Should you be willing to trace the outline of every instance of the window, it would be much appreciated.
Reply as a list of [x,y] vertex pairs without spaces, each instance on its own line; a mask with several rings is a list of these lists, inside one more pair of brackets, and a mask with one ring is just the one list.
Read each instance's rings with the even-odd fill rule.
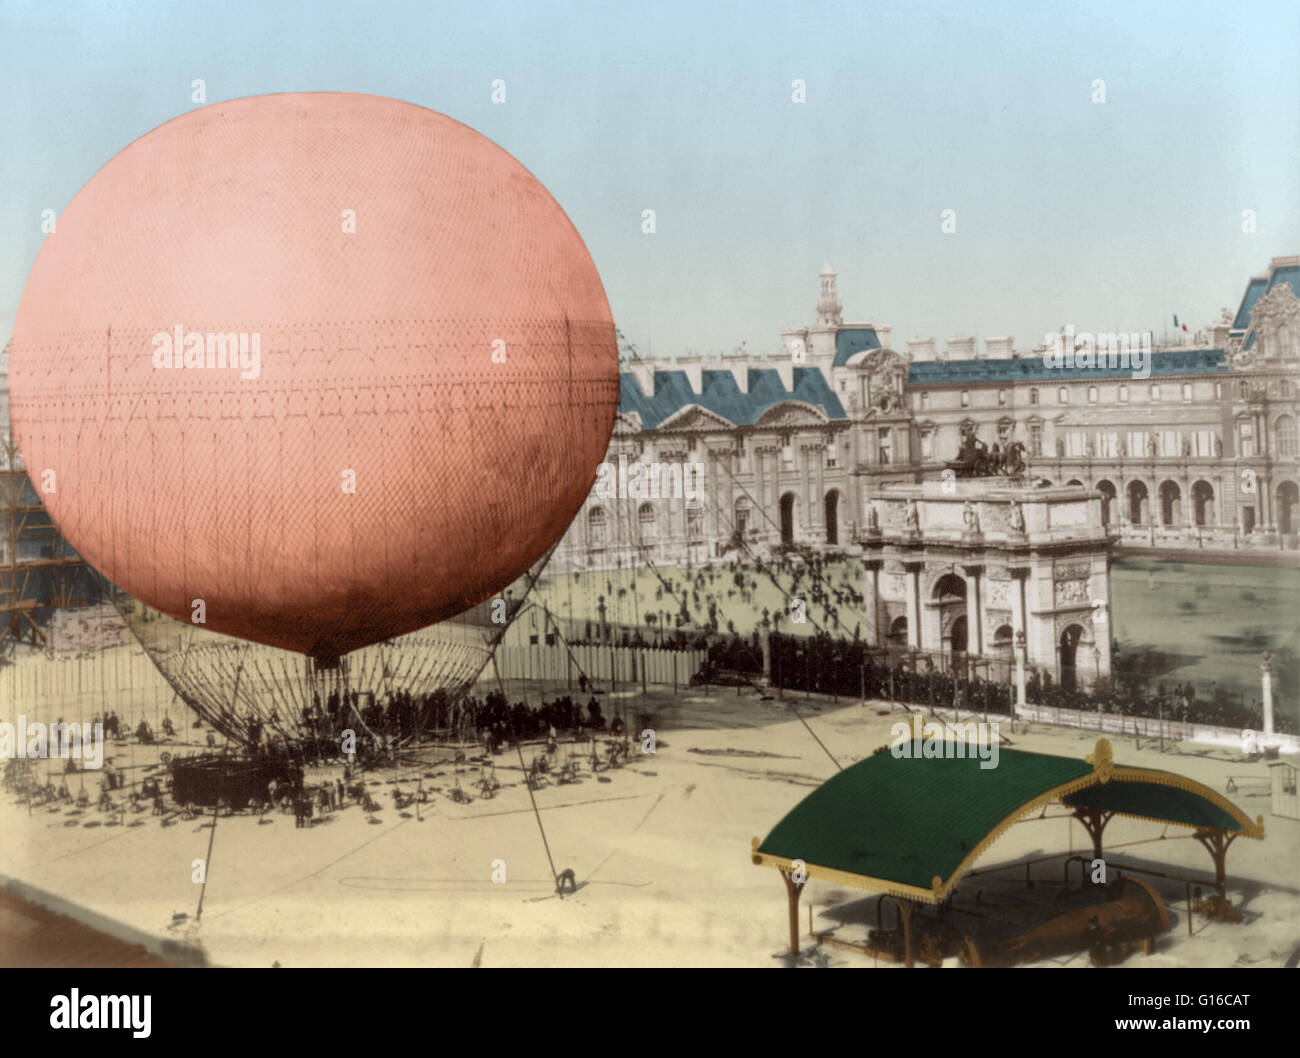
[[1297,454],[1297,431],[1295,419],[1288,415],[1283,415],[1277,419],[1275,426],[1276,436],[1276,454],[1283,458],[1294,458]]
[[1006,402],[1006,390],[999,388],[997,396],[998,406],[1005,406]]
[[703,538],[703,509],[687,507],[687,520],[688,538],[691,540],[698,540]]
[[1152,401],[1160,401],[1160,386],[1157,382],[1150,385],[1150,397]]
[[961,407],[969,407],[969,391],[961,391],[960,401]]
[[881,465],[891,463],[892,448],[892,432],[890,428],[881,428],[878,432],[878,448],[879,456],[878,460]]
[[838,454],[837,443],[833,440],[828,443],[826,450],[826,467],[833,468],[837,466]]
[[603,548],[606,542],[607,514],[603,507],[595,507],[590,510],[588,516],[588,548]]
[[1090,386],[1088,389],[1088,399],[1089,403],[1097,403],[1098,399],[1098,387],[1094,386]]
[[1042,457],[1043,428],[1042,423],[1029,423],[1029,448],[1031,456]]
[[1031,388],[1029,392],[1029,403],[1032,405],[1039,405],[1039,392],[1037,388]]
[[1181,387],[1181,397],[1184,402],[1189,402],[1192,398],[1192,385],[1188,382],[1184,382]]
[[1063,386],[1058,388],[1058,404],[1069,404],[1069,389]]
[[1128,403],[1128,389],[1127,385],[1120,385],[1118,391],[1118,398],[1121,403]]
[[920,395],[920,406],[923,410],[928,408],[928,392],[923,391]]
[[1222,382],[1215,382],[1215,397],[1217,401],[1222,399]]
[[1244,420],[1239,423],[1239,435],[1238,451],[1243,458],[1251,458],[1254,454],[1254,428],[1251,422]]
[[1248,385],[1244,380],[1238,383],[1238,398],[1244,400],[1248,398]]
[[638,510],[638,518],[640,538],[643,543],[651,543],[655,540],[656,513],[652,504],[646,503],[640,506]]
[[734,507],[734,528],[736,532],[743,535],[748,526],[750,507],[750,502],[747,497],[741,497],[736,500]]

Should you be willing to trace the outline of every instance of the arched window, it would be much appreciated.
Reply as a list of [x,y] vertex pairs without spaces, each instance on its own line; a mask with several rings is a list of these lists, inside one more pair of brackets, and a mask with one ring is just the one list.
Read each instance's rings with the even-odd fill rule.
[[1118,398],[1121,403],[1128,403],[1128,389],[1127,385],[1119,385]]
[[960,397],[960,401],[961,407],[969,407],[969,391],[962,390]]
[[603,548],[606,544],[607,522],[607,513],[603,507],[593,507],[588,514],[588,548]]
[[1099,391],[1097,386],[1089,386],[1087,394],[1089,403],[1097,403]]
[[735,531],[743,535],[748,527],[750,512],[750,502],[747,497],[741,496],[735,501],[734,510],[734,521],[733,526]]
[[688,538],[692,541],[702,539],[703,535],[703,509],[699,507],[687,507],[687,520]]
[[1157,382],[1150,385],[1150,397],[1152,401],[1159,401],[1161,396],[1160,391],[1160,386]]
[[1006,403],[1007,394],[1005,389],[998,389],[998,405],[1003,407]]
[[1282,415],[1275,422],[1276,442],[1276,452],[1279,457],[1295,457],[1297,453],[1297,432],[1295,418],[1289,415]]
[[656,523],[656,512],[654,506],[649,503],[643,503],[638,510],[638,523],[641,543],[653,543],[655,539]]
[[1037,388],[1031,388],[1029,392],[1029,402],[1031,405],[1035,405],[1039,404],[1039,392]]
[[1058,403],[1063,404],[1069,403],[1069,389],[1063,386],[1058,388]]

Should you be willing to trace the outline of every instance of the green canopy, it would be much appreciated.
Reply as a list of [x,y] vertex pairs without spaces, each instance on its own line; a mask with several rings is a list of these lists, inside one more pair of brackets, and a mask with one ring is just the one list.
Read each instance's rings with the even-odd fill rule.
[[1255,824],[1222,796],[1199,783],[1170,772],[1113,766],[1110,744],[1104,738],[1086,760],[1002,748],[995,768],[982,768],[980,758],[899,758],[882,751],[837,774],[796,805],[760,843],[755,837],[750,853],[755,863],[789,870],[800,860],[808,876],[931,902],[942,900],[979,855],[1016,820],[1057,800],[1070,807],[1125,815],[1158,822],[1263,838],[1262,818]]

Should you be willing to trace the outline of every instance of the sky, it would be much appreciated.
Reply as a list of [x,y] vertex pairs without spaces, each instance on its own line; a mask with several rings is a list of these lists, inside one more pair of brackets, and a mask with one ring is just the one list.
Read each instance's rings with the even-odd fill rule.
[[[1066,323],[1092,332],[1172,329],[1172,314],[1200,328],[1239,302],[1249,276],[1266,269],[1270,258],[1300,252],[1300,5],[1266,0],[1248,8],[1196,3],[811,3],[667,4],[310,2],[124,3],[0,0],[0,336],[7,337],[42,238],[42,210],[60,210],[112,155],[154,127],[193,108],[191,82],[204,79],[207,103],[281,91],[353,91],[390,96],[450,114],[504,147],[541,180],[573,220],[598,266],[618,327],[644,356],[780,351],[780,328],[814,323],[819,272],[827,259],[837,268],[845,321],[890,325],[900,351],[909,337],[1012,336],[1026,350]],[[642,232],[644,209],[655,210],[655,233]],[[505,103],[492,102],[493,80],[505,81]],[[955,231],[943,232],[944,210],[955,210]],[[1242,231],[1244,210],[1253,210],[1255,231]],[[804,82],[806,102],[794,102],[795,80]]]

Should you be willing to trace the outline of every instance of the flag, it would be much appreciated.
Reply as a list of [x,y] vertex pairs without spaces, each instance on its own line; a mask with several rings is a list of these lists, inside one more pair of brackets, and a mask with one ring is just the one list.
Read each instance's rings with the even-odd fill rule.
[[1179,322],[1175,313],[1173,317],[1173,322],[1176,329],[1179,327]]
[[1186,324],[1180,324],[1178,318],[1175,313],[1173,317],[1174,325],[1176,330],[1181,327],[1182,331],[1186,332],[1187,328]]

